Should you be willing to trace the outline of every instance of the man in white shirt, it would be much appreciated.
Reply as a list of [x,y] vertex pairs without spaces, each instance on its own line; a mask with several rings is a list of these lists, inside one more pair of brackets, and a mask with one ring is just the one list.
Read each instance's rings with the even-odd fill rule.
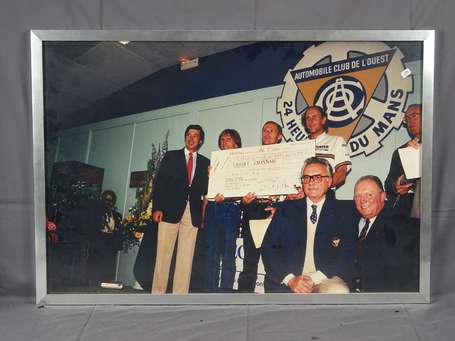
[[357,234],[357,242],[355,262],[357,271],[354,282],[355,292],[383,292],[418,291],[418,273],[419,229],[410,220],[392,216],[385,208],[386,195],[381,182],[376,176],[367,175],[361,177],[356,183],[354,190],[355,205],[359,215],[354,221],[353,231]]
[[313,157],[306,160],[302,170],[302,184],[305,195],[304,199],[291,200],[283,202],[277,210],[262,243],[264,265],[266,270],[265,287],[265,292],[292,292],[296,293],[327,292],[345,293],[349,291],[348,284],[354,270],[354,248],[356,236],[351,227],[350,215],[333,196],[326,195],[332,184],[332,169],[327,160],[321,158]]
[[310,139],[316,139],[316,157],[324,158],[329,162],[334,172],[333,175],[331,187],[333,188],[337,188],[344,184],[347,175],[351,167],[351,162],[346,142],[343,138],[339,136],[329,135],[326,131],[327,115],[321,107],[317,106],[309,106],[302,115],[302,122],[308,134]]
[[189,125],[184,133],[185,145],[184,149],[168,151],[163,158],[155,182],[153,194],[153,220],[158,223],[158,231],[157,252],[153,280],[152,293],[161,294],[166,293],[172,257],[177,239],[176,261],[172,292],[180,294],[188,293],[191,278],[193,259],[198,229],[202,227],[203,205],[203,199],[207,192],[209,160],[197,152],[204,142],[204,131],[200,125]]

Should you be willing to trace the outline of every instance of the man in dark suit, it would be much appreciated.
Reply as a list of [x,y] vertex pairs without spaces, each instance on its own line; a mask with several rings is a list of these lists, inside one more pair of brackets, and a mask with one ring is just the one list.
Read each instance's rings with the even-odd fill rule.
[[[255,290],[258,271],[258,265],[261,254],[261,250],[260,246],[256,246],[253,239],[250,227],[251,220],[259,220],[264,219],[270,216],[270,212],[265,209],[271,205],[272,201],[268,198],[257,198],[255,193],[248,193],[242,198],[241,205],[243,213],[242,216],[242,234],[244,255],[243,264],[243,269],[238,278],[238,291],[244,293],[253,293]],[[273,121],[268,121],[263,125],[261,135],[262,145],[269,145],[281,143],[282,138],[282,127],[277,123]]]
[[328,162],[324,159],[313,157],[306,160],[301,176],[305,198],[301,199],[285,201],[279,206],[266,233],[262,245],[264,266],[266,271],[265,284],[265,292],[290,292],[299,293],[322,292],[344,293],[349,292],[348,284],[354,270],[354,252],[355,236],[352,230],[350,221],[346,220],[341,205],[333,196],[325,196],[332,183],[332,169]]
[[377,292],[418,291],[418,264],[419,232],[418,225],[412,223],[412,219],[392,216],[384,208],[386,197],[381,181],[375,176],[368,175],[360,178],[356,183],[354,191],[355,206],[360,215],[354,221],[354,229],[358,237],[356,257],[355,261],[357,272],[354,283],[356,292]]
[[87,269],[87,276],[90,286],[97,286],[102,282],[109,282],[114,281],[116,276],[117,254],[122,248],[122,232],[121,227],[122,217],[115,206],[117,197],[114,191],[110,190],[105,190],[102,194],[101,201],[93,203],[84,221],[88,222],[93,220],[97,224],[91,225],[87,225],[91,227],[88,235],[89,243]]
[[405,148],[411,147],[415,149],[420,149],[422,144],[422,108],[420,104],[411,104],[406,111],[405,118],[406,127],[411,138],[412,139],[394,151],[392,155],[389,172],[385,181],[385,189],[387,193],[392,215],[400,217],[406,217],[420,218],[420,179],[406,179],[404,169],[400,157],[399,150]]
[[165,293],[166,291],[172,257],[176,240],[178,236],[176,262],[173,283],[173,293],[188,293],[191,275],[193,258],[198,229],[201,225],[203,210],[203,199],[207,192],[209,159],[197,153],[204,140],[204,131],[200,125],[189,125],[185,131],[185,148],[167,152],[162,161],[157,176],[153,192],[153,220],[158,223],[158,237],[157,252],[152,289],[152,293]]

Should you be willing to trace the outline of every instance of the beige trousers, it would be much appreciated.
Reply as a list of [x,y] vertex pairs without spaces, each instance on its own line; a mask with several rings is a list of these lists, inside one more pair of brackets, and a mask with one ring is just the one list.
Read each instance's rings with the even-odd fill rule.
[[158,224],[158,232],[157,253],[153,278],[152,293],[161,294],[166,293],[172,257],[177,237],[178,238],[175,271],[173,281],[173,293],[184,294],[188,293],[191,275],[193,258],[197,234],[198,229],[192,225],[189,203],[187,203],[184,213],[180,222],[175,224],[169,223],[163,221]]

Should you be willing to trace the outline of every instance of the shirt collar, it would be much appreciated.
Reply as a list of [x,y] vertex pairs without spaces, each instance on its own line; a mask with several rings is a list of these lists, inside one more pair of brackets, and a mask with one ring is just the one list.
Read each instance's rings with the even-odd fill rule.
[[326,196],[325,196],[317,203],[312,202],[308,197],[306,198],[307,206],[310,207],[312,206],[310,205],[316,205],[318,206],[318,210],[320,210],[320,209],[323,205],[326,199]]
[[326,136],[328,134],[324,131],[314,140],[319,140]]
[[[370,218],[369,219],[370,223],[369,226],[371,227],[377,218],[377,216],[374,217]],[[365,224],[366,220],[366,218],[362,217],[361,219],[362,227]]]
[[[365,226],[366,222],[366,218],[362,217],[359,222],[358,227],[358,233],[360,237],[360,235],[362,230]],[[367,236],[371,230],[371,228],[375,221],[377,217],[377,216],[370,218],[369,221],[370,222],[367,230],[365,236]]]
[[[190,152],[185,146],[184,149],[185,157],[188,158],[190,153]],[[197,154],[197,151],[192,153],[194,157],[195,156],[197,155]]]

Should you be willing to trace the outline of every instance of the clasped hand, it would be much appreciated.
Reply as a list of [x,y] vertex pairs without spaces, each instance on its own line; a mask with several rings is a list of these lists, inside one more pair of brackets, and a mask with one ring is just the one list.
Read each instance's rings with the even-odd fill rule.
[[306,275],[298,275],[300,276],[295,276],[291,279],[289,280],[288,285],[293,292],[296,293],[311,293],[313,289],[314,285],[314,283],[310,277]]

